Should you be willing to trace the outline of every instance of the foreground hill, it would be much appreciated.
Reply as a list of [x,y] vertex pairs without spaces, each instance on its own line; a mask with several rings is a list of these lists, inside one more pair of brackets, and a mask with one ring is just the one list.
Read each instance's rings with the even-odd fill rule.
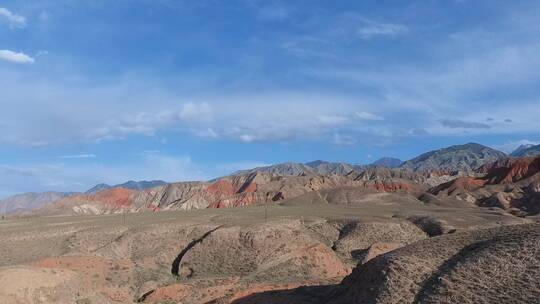
[[533,303],[540,298],[540,282],[534,279],[540,276],[540,242],[540,226],[535,225],[498,228],[451,235],[419,242],[375,259],[370,263],[356,269],[349,277],[344,280],[338,292],[343,291],[333,303],[357,303],[365,299],[377,299],[375,303],[391,303],[393,298],[398,296],[406,302],[433,303],[451,302],[456,303]]
[[470,144],[452,146],[445,148],[428,152],[405,162],[400,167],[418,171],[431,171],[435,170],[452,172],[453,171],[472,171],[484,164],[498,159],[505,158],[506,154],[500,151],[475,143],[468,143]]
[[[0,220],[0,302],[5,303],[203,303],[394,303],[391,299],[405,299],[404,303],[413,303],[415,297],[430,299],[430,303],[440,303],[446,287],[455,297],[479,289],[472,299],[477,303],[494,299],[507,304],[505,296],[514,296],[516,301],[526,302],[537,297],[538,275],[538,226],[522,225],[532,222],[497,210],[432,206],[413,199],[406,201],[395,193],[373,193],[369,196],[389,196],[394,198],[347,201],[347,195],[356,190],[349,188],[341,196],[322,193],[320,201],[302,202],[293,198],[282,203],[231,209],[213,209],[99,216],[50,217]],[[501,225],[514,226],[492,229]],[[436,232],[433,227],[445,228]],[[442,276],[444,280],[430,280]]]
[[540,283],[537,279],[540,275],[540,241],[540,226],[536,224],[511,226],[446,235],[441,237],[423,240],[379,256],[358,267],[338,285],[332,285],[302,288],[285,291],[269,291],[247,296],[232,303],[238,304],[257,303],[273,304],[282,303],[306,304],[311,303],[333,303],[337,304],[356,303],[472,303],[536,303],[540,297]]

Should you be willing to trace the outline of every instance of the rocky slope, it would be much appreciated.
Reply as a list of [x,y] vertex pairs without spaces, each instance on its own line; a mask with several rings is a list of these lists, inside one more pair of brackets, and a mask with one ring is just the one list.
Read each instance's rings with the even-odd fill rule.
[[[352,170],[345,174],[350,168],[342,164],[330,168],[339,168],[335,173],[320,175],[314,170],[327,170],[329,163],[318,162],[300,167],[290,163],[285,175],[255,170],[251,172],[244,172],[207,182],[183,182],[164,185],[140,191],[121,188],[113,188],[93,194],[77,195],[59,200],[33,212],[33,214],[104,214],[122,212],[132,212],[170,210],[184,210],[214,208],[226,208],[278,201],[298,197],[308,193],[326,190],[336,190],[348,188],[356,190],[347,195],[355,195],[354,200],[362,200],[364,196],[373,193],[398,193],[420,197],[425,202],[435,202],[439,205],[451,205],[460,200],[459,206],[486,206],[472,194],[461,191],[445,195],[439,189],[446,187],[455,176],[429,171],[414,172],[405,168],[366,167],[361,170]],[[469,184],[463,186],[467,191],[471,183],[482,186],[474,177],[463,177],[455,180],[456,185],[470,180]],[[445,184],[426,193],[428,189],[441,183]],[[272,172],[278,167],[285,168],[281,165],[276,167],[265,167]],[[479,171],[473,173],[479,175],[487,173]],[[521,195],[523,201],[530,197]],[[486,165],[482,170],[488,170],[488,165]],[[300,174],[299,168],[304,168]]]
[[238,174],[254,173],[256,172],[273,174],[287,176],[325,175],[333,174],[336,175],[346,175],[355,170],[361,169],[361,166],[357,166],[342,162],[336,163],[318,160],[303,164],[301,163],[284,163],[263,167],[254,168],[249,170],[245,170],[235,173]]
[[134,190],[142,190],[160,186],[167,184],[166,182],[160,180],[146,181],[134,181],[130,180],[130,181],[112,186],[104,183],[99,184],[86,191],[85,194],[94,194],[101,191],[113,188],[122,188]]
[[428,152],[405,162],[395,158],[385,157],[378,160],[368,165],[354,165],[340,162],[336,163],[317,160],[309,163],[284,163],[237,172],[237,174],[241,174],[257,172],[296,176],[309,175],[324,175],[328,174],[347,175],[353,172],[361,172],[371,167],[401,168],[414,171],[431,172],[435,172],[441,175],[462,171],[471,172],[475,169],[484,164],[495,160],[507,157],[505,153],[476,143],[470,143],[462,145],[456,145],[441,149]]
[[522,145],[510,154],[513,157],[518,157],[533,156],[540,155],[540,145]]
[[[528,259],[522,252],[535,253],[536,235],[526,226],[520,230],[524,237],[520,238],[496,232],[470,234],[471,230],[502,225],[519,225],[530,221],[500,212],[482,209],[433,208],[418,201],[405,205],[398,199],[390,206],[386,200],[356,201],[354,207],[338,203],[341,198],[328,196],[332,204],[298,204],[255,206],[233,209],[210,209],[181,212],[139,213],[104,216],[27,218],[0,220],[0,302],[13,303],[194,303],[334,303],[339,299],[351,303],[380,299],[399,299],[400,294],[410,303],[410,297],[416,295],[425,279],[438,274],[437,269],[468,245],[485,240],[514,239],[514,243],[502,243],[512,250],[499,252],[491,246],[486,252],[494,255],[479,255],[480,266],[493,263],[488,270],[493,271],[512,258],[531,269],[522,282],[507,273],[518,273],[514,267],[500,273],[507,276],[495,276],[494,280],[516,286],[519,282],[524,295],[531,296],[531,285],[538,284],[536,269],[537,261]],[[433,233],[429,223],[445,222],[454,229],[441,232],[442,236],[429,238]],[[490,296],[500,294],[505,288],[489,289]],[[472,267],[467,280],[477,274],[476,268]],[[371,292],[364,298],[354,295],[358,292]],[[268,296],[275,294],[282,296],[279,300]],[[524,238],[531,238],[531,242],[523,243]],[[336,293],[327,293],[330,287]]]
[[383,167],[390,168],[396,168],[403,164],[403,161],[399,159],[390,157],[383,157],[374,162],[369,165],[372,166]]
[[341,162],[337,163],[326,162],[318,160],[313,162],[306,163],[305,165],[313,170],[316,174],[325,175],[331,174],[340,175],[346,175],[360,168],[353,165]]
[[112,188],[114,187],[104,183],[101,183],[91,188],[86,191],[85,190],[85,194],[94,194],[101,191],[107,190]]
[[475,143],[468,143],[470,144],[452,146],[445,148],[428,152],[405,162],[400,167],[418,171],[440,171],[444,172],[463,171],[472,171],[485,163],[507,157],[503,152]]
[[[426,189],[448,182],[460,176],[480,175],[472,169],[504,156],[504,153],[476,144],[467,144],[429,152],[404,163],[398,168],[387,168],[398,163],[393,159],[382,159],[379,163],[385,166],[364,166],[318,161],[303,164],[295,163],[285,163],[243,171],[207,182],[183,182],[168,184],[162,181],[138,182],[132,181],[112,187],[105,184],[98,185],[84,194],[80,194],[67,198],[57,200],[53,203],[34,211],[33,214],[102,214],[120,212],[130,212],[166,210],[183,210],[213,208],[236,207],[276,201],[300,196],[309,192],[332,189],[355,188],[357,196],[371,191],[382,192],[398,192],[421,196]],[[424,201],[434,201],[432,192],[423,196]],[[444,203],[439,195],[437,203],[451,205],[454,197]],[[470,196],[464,199],[460,196],[461,201],[470,202]]]
[[21,212],[33,209],[39,208],[47,204],[68,196],[74,195],[74,193],[58,192],[45,192],[41,193],[25,193],[12,196],[8,197],[4,199],[0,200],[0,213],[8,213]]
[[294,163],[290,162],[288,163],[284,163],[268,166],[263,167],[259,167],[247,170],[243,170],[235,173],[235,175],[241,175],[258,172],[263,173],[280,175],[287,176],[317,175],[316,171],[311,167],[304,164],[298,163]]
[[286,176],[269,173],[256,172],[229,176],[209,182],[185,182],[169,184],[141,191],[137,191],[123,188],[113,188],[93,194],[78,195],[60,200],[34,211],[34,214],[103,214],[121,212],[156,211],[161,210],[182,210],[237,207],[260,203],[264,203],[297,197],[309,192],[327,189],[334,189],[347,187],[379,192],[420,193],[428,188],[420,182],[425,178],[405,170],[393,170],[382,168],[372,168],[360,173],[354,171],[346,176],[336,175],[316,175]]
[[535,303],[540,297],[540,283],[536,279],[540,274],[540,242],[540,227],[535,225],[513,226],[448,235],[443,237],[425,240],[380,256],[359,267],[337,287],[329,290],[325,300],[319,300],[318,303],[396,303],[396,299],[405,303]]
[[[0,200],[0,213],[15,214],[27,213],[32,210],[38,209],[54,202],[58,202],[58,208],[65,207],[72,204],[68,202],[76,202],[82,206],[78,213],[94,213],[90,210],[95,210],[96,206],[91,206],[96,202],[100,202],[110,207],[104,209],[117,210],[114,208],[125,206],[125,203],[121,203],[117,200],[130,201],[130,197],[134,192],[168,184],[163,181],[130,181],[114,186],[103,184],[99,184],[84,193],[70,192],[54,192],[32,193],[25,193],[16,195]],[[88,212],[84,211],[85,208],[89,208]],[[119,188],[124,189],[129,191],[119,190]]]
[[[540,295],[540,283],[536,279],[540,274],[540,244],[538,240],[540,236],[540,226],[536,224],[501,227],[446,235],[419,241],[407,246],[381,254],[365,263],[358,265],[340,284],[305,287],[287,290],[261,292],[249,295],[231,302],[235,304],[261,303],[270,304],[286,303],[305,304],[310,303],[331,304],[365,303],[380,304],[403,303],[536,303]],[[230,303],[224,299],[221,303]],[[383,249],[388,247],[378,246]]]
[[508,158],[484,165],[476,171],[484,175],[480,177],[461,177],[447,183],[442,184],[429,190],[430,193],[442,199],[448,199],[467,202],[475,205],[487,207],[496,207],[504,209],[516,214],[536,214],[540,212],[540,157],[527,157],[516,159]]

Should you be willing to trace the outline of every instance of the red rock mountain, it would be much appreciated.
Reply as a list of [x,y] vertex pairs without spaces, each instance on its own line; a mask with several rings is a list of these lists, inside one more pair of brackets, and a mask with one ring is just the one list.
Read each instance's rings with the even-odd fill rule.
[[252,172],[229,176],[209,182],[186,182],[174,183],[145,190],[138,191],[121,188],[112,188],[91,195],[85,194],[64,198],[35,211],[36,214],[103,214],[119,212],[129,212],[171,210],[182,210],[212,208],[228,208],[275,201],[296,197],[312,191],[350,187],[379,192],[421,193],[428,188],[423,183],[425,177],[403,170],[380,168],[372,168],[362,172],[352,172],[345,176],[331,174],[327,175],[314,174],[298,176],[284,176],[271,173]]
[[503,208],[517,214],[535,214],[540,212],[540,157],[527,157],[518,159],[503,159],[484,165],[477,170],[481,177],[461,177],[433,188],[428,191],[430,193],[444,199],[451,199],[465,201],[480,206]]
[[322,174],[306,172],[300,175],[283,175],[270,172],[244,172],[207,182],[182,182],[169,184],[139,191],[122,188],[112,188],[92,194],[81,194],[63,198],[32,212],[34,214],[104,214],[122,212],[132,212],[170,210],[183,210],[213,208],[226,208],[278,201],[298,197],[310,192],[337,189],[356,189],[354,193],[361,196],[368,192],[406,193],[418,198],[434,197],[445,205],[453,204],[502,208],[514,214],[534,214],[540,212],[539,202],[540,174],[540,157],[528,157],[519,159],[503,159],[481,166],[474,175],[460,177],[431,188],[429,186],[453,178],[438,171],[430,172],[414,172],[402,168],[394,169],[374,167],[351,171],[344,175],[332,174]]

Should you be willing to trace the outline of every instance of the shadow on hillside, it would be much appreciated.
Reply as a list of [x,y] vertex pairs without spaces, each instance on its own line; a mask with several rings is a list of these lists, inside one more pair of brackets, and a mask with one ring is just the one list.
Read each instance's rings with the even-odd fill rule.
[[212,233],[222,227],[220,226],[208,231],[203,235],[199,238],[192,240],[179,254],[175,259],[172,264],[171,269],[171,273],[176,276],[178,277],[181,264],[181,262],[185,254],[190,250],[196,245],[201,242]]
[[329,303],[329,295],[340,285],[324,285],[322,286],[305,286],[287,290],[278,290],[255,293],[233,301],[232,304],[306,304]]

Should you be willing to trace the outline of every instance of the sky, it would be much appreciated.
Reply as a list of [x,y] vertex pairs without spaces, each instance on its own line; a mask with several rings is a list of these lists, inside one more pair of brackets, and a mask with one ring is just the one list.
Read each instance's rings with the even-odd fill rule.
[[203,180],[225,175],[237,170],[281,162],[306,162],[319,159],[364,164],[385,156],[409,159],[425,151],[474,141],[508,152],[524,143],[540,143],[540,1],[455,0],[373,1],[343,0],[330,1],[194,0],[150,0],[0,1],[0,197],[27,191],[83,191],[100,182],[115,184],[128,180],[161,179],[168,181]]

